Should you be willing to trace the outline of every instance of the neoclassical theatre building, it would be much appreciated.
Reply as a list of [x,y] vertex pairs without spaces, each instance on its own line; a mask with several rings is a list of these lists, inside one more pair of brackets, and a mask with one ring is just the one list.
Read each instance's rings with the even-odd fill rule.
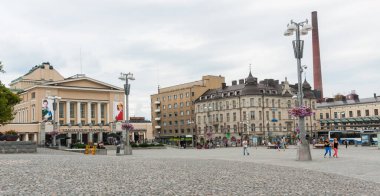
[[[12,91],[17,92],[22,99],[21,103],[15,106],[15,119],[10,123],[0,127],[0,131],[15,130],[23,141],[35,141],[39,144],[51,144],[52,140],[51,136],[57,134],[58,144],[63,145],[68,145],[74,142],[80,142],[84,143],[93,142],[107,141],[107,135],[111,132],[121,132],[121,122],[125,117],[123,111],[125,103],[125,97],[123,89],[80,74],[71,77],[65,78],[48,63],[43,63],[33,67],[28,73],[12,81],[9,86]],[[152,130],[150,121],[134,119],[134,124],[136,129],[130,135],[130,140],[152,139]]]
[[[294,132],[298,124],[298,119],[293,118],[288,114],[288,110],[298,105],[297,100],[293,98],[297,92],[297,84],[292,85],[286,80],[280,83],[278,80],[268,79],[258,82],[257,78],[252,76],[251,71],[247,78],[233,81],[231,86],[227,86],[224,82],[221,88],[209,90],[206,92],[195,101],[195,110],[198,141],[204,140],[209,140],[232,143],[237,143],[244,137],[257,138],[259,142],[265,139],[272,141],[280,137],[287,137],[291,142],[294,138]],[[303,84],[304,104],[315,110],[317,100],[315,91],[311,89],[309,83],[305,80]],[[308,135],[314,136],[319,126],[319,122],[315,115],[305,119],[305,125]]]

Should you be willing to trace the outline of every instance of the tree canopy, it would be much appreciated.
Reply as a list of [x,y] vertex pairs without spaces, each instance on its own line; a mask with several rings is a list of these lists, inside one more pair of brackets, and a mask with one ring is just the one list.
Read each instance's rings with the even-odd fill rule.
[[15,114],[14,114],[13,110],[14,106],[20,102],[21,101],[20,97],[12,92],[7,88],[6,89],[5,85],[0,82],[0,125],[2,125],[12,120],[13,120]]

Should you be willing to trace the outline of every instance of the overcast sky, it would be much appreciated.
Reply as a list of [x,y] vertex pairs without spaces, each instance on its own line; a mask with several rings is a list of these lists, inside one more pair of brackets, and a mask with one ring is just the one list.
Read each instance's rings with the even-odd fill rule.
[[[35,65],[48,61],[66,78],[81,72],[81,63],[83,73],[90,77],[122,87],[122,82],[118,78],[120,72],[133,72],[136,80],[131,83],[130,110],[132,116],[143,116],[150,119],[150,95],[157,92],[157,85],[164,87],[202,79],[202,75],[224,75],[229,86],[232,80],[248,77],[249,64],[252,64],[252,74],[260,80],[271,78],[283,81],[286,76],[291,83],[296,83],[296,61],[294,57],[291,42],[294,37],[284,37],[283,34],[290,20],[301,21],[311,18],[311,11],[318,11],[319,29],[324,96],[331,97],[336,93],[347,94],[353,89],[362,97],[372,97],[374,92],[380,95],[379,75],[380,47],[380,0],[320,0],[316,1],[274,0],[190,0],[137,0],[133,1],[121,0],[100,1],[86,0],[57,1],[45,0],[0,0],[0,60],[5,65],[6,74],[0,74],[1,81],[6,84],[29,71]],[[313,87],[311,34],[302,37],[305,41],[304,57],[301,63],[308,66],[305,76]]]

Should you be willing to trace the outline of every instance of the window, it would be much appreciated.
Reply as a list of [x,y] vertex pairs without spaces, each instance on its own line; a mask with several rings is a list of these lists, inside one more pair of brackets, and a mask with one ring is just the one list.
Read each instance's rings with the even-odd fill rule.
[[374,115],[378,115],[378,109],[374,109]]
[[168,99],[169,100],[171,100],[171,96],[169,94]]
[[184,112],[182,111],[180,111],[180,116],[183,116],[184,114]]
[[269,101],[268,97],[265,101],[266,103],[266,107],[269,107]]
[[361,115],[361,111],[359,110],[357,110],[357,117],[360,117]]
[[180,104],[181,109],[184,105],[184,103],[182,101]]
[[64,118],[65,116],[64,117],[65,109],[65,103],[61,102],[59,102],[59,118]]
[[323,119],[323,113],[320,113],[320,119]]
[[195,96],[195,94],[196,93],[192,92],[192,96]]
[[369,116],[369,110],[365,110],[366,116]]
[[190,106],[190,102],[186,102],[186,106]]
[[183,94],[180,94],[180,99],[184,98],[183,97]]
[[226,101],[226,109],[229,109],[229,101]]
[[259,120],[262,120],[262,111],[259,111]]
[[291,100],[288,100],[287,103],[287,107],[290,108],[291,108]]
[[220,114],[220,122],[223,122],[223,114]]
[[261,107],[262,106],[262,102],[260,97],[258,100],[258,106]]
[[326,113],[326,119],[329,119],[330,118],[329,113]]
[[272,111],[272,119],[275,119],[276,118],[275,113],[275,111]]
[[266,119],[269,120],[269,111],[266,111]]
[[275,101],[276,100],[272,99],[272,107],[275,107]]
[[351,111],[349,111],[349,117],[353,117],[353,112]]
[[163,110],[167,109],[166,108],[165,104],[164,106],[163,104]]
[[250,98],[250,105],[251,107],[254,106],[254,98]]
[[186,95],[187,99],[189,96],[189,92],[187,92]]
[[241,107],[245,107],[245,99],[242,99]]
[[226,114],[227,118],[226,116],[227,120],[225,121],[230,122],[230,113],[228,113]]
[[243,113],[243,119],[244,121],[248,119],[246,119],[247,116],[245,110]]
[[278,108],[282,107],[281,106],[281,101],[282,100],[278,99]]
[[31,94],[31,98],[34,99],[35,97],[35,92],[32,92]]
[[334,112],[334,118],[338,118],[338,116],[337,112]]
[[165,96],[164,97],[163,95],[162,100],[165,101]]
[[177,95],[175,95],[173,97],[175,101],[177,99]]
[[233,108],[236,108],[236,100],[233,100]]
[[234,111],[233,116],[233,121],[236,121],[237,117],[236,119],[236,113]]
[[281,115],[281,111],[279,111],[278,114],[278,120],[281,120],[282,119]]
[[190,115],[190,111],[188,109],[186,112],[187,115]]
[[171,109],[172,108],[171,104],[168,104],[168,109]]
[[70,118],[75,118],[76,114],[75,116],[76,110],[76,106],[75,108],[76,103],[70,103]]
[[[95,104],[91,104],[91,118],[95,118],[96,108],[96,104],[94,103]],[[94,124],[96,123],[91,123]]]
[[251,111],[250,114],[250,120],[255,120],[255,111]]

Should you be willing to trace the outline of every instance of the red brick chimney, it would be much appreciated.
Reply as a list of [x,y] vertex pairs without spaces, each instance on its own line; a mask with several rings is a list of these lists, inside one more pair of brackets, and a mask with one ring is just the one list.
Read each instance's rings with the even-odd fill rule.
[[322,77],[321,68],[320,51],[319,42],[318,25],[317,12],[313,10],[312,15],[312,39],[313,59],[313,71],[314,85],[314,89],[319,91],[320,93],[320,97],[319,95],[318,99],[323,99],[323,92]]

